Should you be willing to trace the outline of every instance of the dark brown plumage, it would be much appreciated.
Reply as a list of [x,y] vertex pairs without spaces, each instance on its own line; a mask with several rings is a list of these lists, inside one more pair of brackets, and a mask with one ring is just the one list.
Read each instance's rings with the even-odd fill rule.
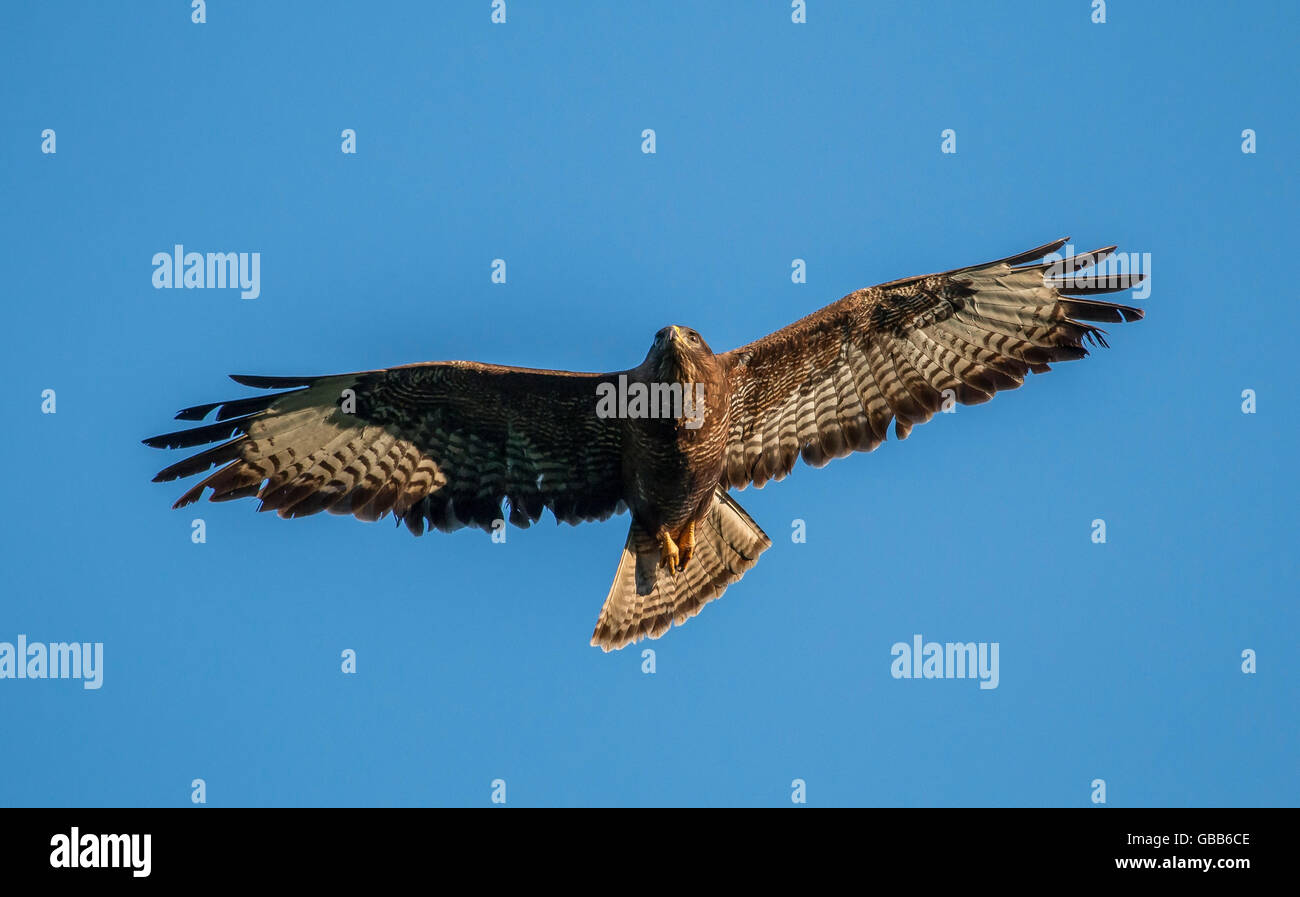
[[[233,377],[244,385],[285,391],[186,408],[176,417],[200,421],[215,411],[215,423],[144,440],[154,447],[182,448],[229,440],[160,471],[154,481],[167,481],[220,468],[187,491],[174,506],[183,508],[211,488],[213,502],[256,495],[263,509],[291,518],[325,510],[373,521],[391,513],[415,533],[475,526],[489,531],[504,520],[526,528],[549,508],[556,518],[574,524],[631,509],[629,537],[591,642],[609,651],[683,622],[752,567],[771,541],[726,491],[786,477],[799,457],[815,467],[854,451],[871,451],[885,440],[891,421],[900,440],[949,401],[977,405],[1055,362],[1085,357],[1087,342],[1106,343],[1094,323],[1141,319],[1140,309],[1079,297],[1127,289],[1143,278],[1124,274],[1101,285],[1072,283],[1071,275],[1104,259],[1115,247],[1057,262],[1031,264],[1066,245],[1065,239],[1000,261],[864,288],[758,341],[717,356],[696,332],[683,326],[662,329],[641,366],[607,375],[524,369],[467,362],[436,362],[324,377]],[[610,417],[610,391],[650,393],[677,384],[685,401],[668,416],[650,416],[630,400]]]

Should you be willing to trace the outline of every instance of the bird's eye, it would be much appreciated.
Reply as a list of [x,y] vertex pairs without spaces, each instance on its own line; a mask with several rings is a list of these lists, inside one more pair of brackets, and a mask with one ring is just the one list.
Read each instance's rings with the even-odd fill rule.
[[690,334],[690,339],[693,344],[699,344],[700,340],[698,334],[694,333]]

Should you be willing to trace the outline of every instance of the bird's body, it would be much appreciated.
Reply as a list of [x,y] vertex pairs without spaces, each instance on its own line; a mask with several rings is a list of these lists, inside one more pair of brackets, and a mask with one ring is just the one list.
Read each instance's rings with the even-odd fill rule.
[[[676,543],[686,529],[706,516],[721,475],[729,425],[729,385],[722,364],[694,330],[675,325],[660,331],[646,360],[628,376],[629,382],[644,384],[648,391],[661,384],[680,387],[681,405],[665,414],[623,417],[624,436],[623,469],[625,498],[634,518],[650,533],[667,532]],[[701,408],[688,407],[688,401],[701,403]]]
[[1105,342],[1092,321],[1136,320],[1140,309],[1079,297],[1127,289],[1142,277],[1118,274],[1099,286],[1094,276],[1077,283],[1070,276],[1103,260],[1115,247],[1068,258],[1053,257],[1063,240],[1006,259],[859,290],[768,336],[719,356],[688,326],[664,327],[639,367],[605,374],[524,369],[461,361],[428,363],[323,377],[235,377],[244,384],[283,392],[186,408],[176,418],[199,421],[215,410],[217,422],[144,440],[154,447],[178,448],[229,440],[162,470],[158,482],[220,468],[181,496],[177,508],[198,500],[209,487],[215,502],[253,495],[284,518],[327,510],[372,521],[390,513],[418,536],[427,529],[527,527],[549,509],[558,521],[577,523],[631,510],[629,534],[591,643],[610,651],[683,622],[749,570],[772,542],[727,492],[784,478],[800,457],[815,468],[854,451],[871,451],[885,440],[891,421],[898,440],[950,402],[977,404],[1060,361],[1084,357],[1084,341]]

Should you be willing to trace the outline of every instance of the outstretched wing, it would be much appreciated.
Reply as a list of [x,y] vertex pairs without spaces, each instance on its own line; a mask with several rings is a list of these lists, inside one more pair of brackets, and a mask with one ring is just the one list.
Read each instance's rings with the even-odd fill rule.
[[855,451],[871,451],[884,440],[892,419],[899,440],[939,410],[947,396],[966,405],[988,401],[997,390],[1020,387],[1027,372],[1044,373],[1052,362],[1086,357],[1085,341],[1105,345],[1104,332],[1087,321],[1121,322],[1140,319],[1144,312],[1132,307],[1077,297],[1128,289],[1145,277],[1126,274],[1095,278],[1075,274],[1104,260],[1115,246],[1051,262],[1028,264],[1060,250],[1068,241],[1061,240],[1009,258],[938,274],[906,279],[859,290],[785,328],[724,355],[731,386],[731,421],[722,484],[740,488],[786,477],[799,457],[816,467]]
[[260,510],[275,510],[283,517],[297,517],[325,510],[373,521],[391,512],[418,536],[426,526],[449,532],[467,524],[488,530],[503,516],[502,499],[510,502],[509,521],[525,528],[549,507],[557,519],[572,523],[605,518],[622,509],[620,422],[596,416],[596,385],[610,375],[528,370],[464,362],[438,362],[332,376],[305,378],[233,376],[242,385],[290,391],[198,406],[177,413],[177,420],[202,420],[215,409],[217,423],[143,440],[150,447],[179,448],[229,440],[160,471],[154,481],[168,481],[224,465],[181,496],[176,508],[199,500],[207,487],[214,502],[254,495],[262,500]]

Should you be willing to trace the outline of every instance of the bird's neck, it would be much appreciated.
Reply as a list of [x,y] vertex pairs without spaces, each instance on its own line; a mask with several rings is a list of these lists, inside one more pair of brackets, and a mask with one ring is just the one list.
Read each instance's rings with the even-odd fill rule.
[[668,352],[662,357],[656,374],[659,381],[665,383],[680,383],[684,388],[695,382],[698,378],[698,373],[692,360],[679,355],[674,352]]

